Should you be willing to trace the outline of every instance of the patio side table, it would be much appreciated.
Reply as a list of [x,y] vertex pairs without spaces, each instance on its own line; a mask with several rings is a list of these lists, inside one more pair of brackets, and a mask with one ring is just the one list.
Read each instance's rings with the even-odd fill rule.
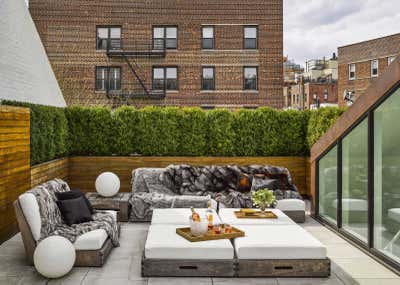
[[117,211],[118,222],[129,222],[130,207],[129,200],[131,193],[128,192],[126,193],[121,192],[112,197],[104,197],[100,195],[96,192],[87,192],[86,196],[92,205],[94,209],[101,210],[113,210]]

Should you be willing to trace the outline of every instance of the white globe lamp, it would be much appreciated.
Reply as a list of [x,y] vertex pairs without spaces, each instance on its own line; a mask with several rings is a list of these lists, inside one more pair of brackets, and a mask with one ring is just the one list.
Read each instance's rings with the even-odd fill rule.
[[63,276],[67,274],[72,268],[75,262],[76,255],[74,246],[70,241],[63,237],[59,236],[50,236],[39,243],[34,252],[34,264],[36,269],[39,273],[45,277],[50,278],[58,278]]
[[120,180],[117,175],[111,172],[104,172],[98,176],[95,182],[95,187],[98,194],[104,197],[111,197],[117,194],[120,188]]

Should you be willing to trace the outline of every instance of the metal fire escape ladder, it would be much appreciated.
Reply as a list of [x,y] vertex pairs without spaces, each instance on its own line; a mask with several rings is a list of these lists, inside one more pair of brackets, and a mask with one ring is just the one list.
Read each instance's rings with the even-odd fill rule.
[[[124,59],[128,65],[130,69],[136,78],[143,89],[146,95],[150,96],[150,94],[147,88],[144,84],[142,80],[139,76],[135,69],[132,65],[130,61],[129,60],[126,55],[122,55]],[[135,64],[136,66],[138,65],[136,64]]]

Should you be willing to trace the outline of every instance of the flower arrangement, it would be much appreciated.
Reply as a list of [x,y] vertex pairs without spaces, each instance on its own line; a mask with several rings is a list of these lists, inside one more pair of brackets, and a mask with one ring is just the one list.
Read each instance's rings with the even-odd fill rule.
[[253,204],[261,209],[261,211],[265,211],[265,209],[269,207],[274,203],[276,199],[273,191],[268,189],[259,189],[261,190],[253,191],[252,190],[251,195],[253,203]]

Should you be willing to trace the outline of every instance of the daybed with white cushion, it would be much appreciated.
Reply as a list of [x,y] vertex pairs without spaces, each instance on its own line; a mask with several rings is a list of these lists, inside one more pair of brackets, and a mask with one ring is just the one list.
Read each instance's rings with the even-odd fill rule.
[[[38,201],[34,194],[28,192],[19,196],[19,197],[14,203],[17,221],[23,241],[28,261],[33,265],[33,257],[34,251],[37,245],[43,237],[44,226],[45,227],[49,225],[43,225],[43,221]],[[76,238],[73,244],[76,250],[76,257],[75,266],[101,266],[103,265],[113,246],[112,242],[105,229],[99,228],[84,233],[76,237]],[[108,215],[112,216],[116,223],[116,211],[106,211]],[[56,184],[59,183],[66,183],[59,179],[51,181]],[[41,190],[47,191],[44,186]]]

